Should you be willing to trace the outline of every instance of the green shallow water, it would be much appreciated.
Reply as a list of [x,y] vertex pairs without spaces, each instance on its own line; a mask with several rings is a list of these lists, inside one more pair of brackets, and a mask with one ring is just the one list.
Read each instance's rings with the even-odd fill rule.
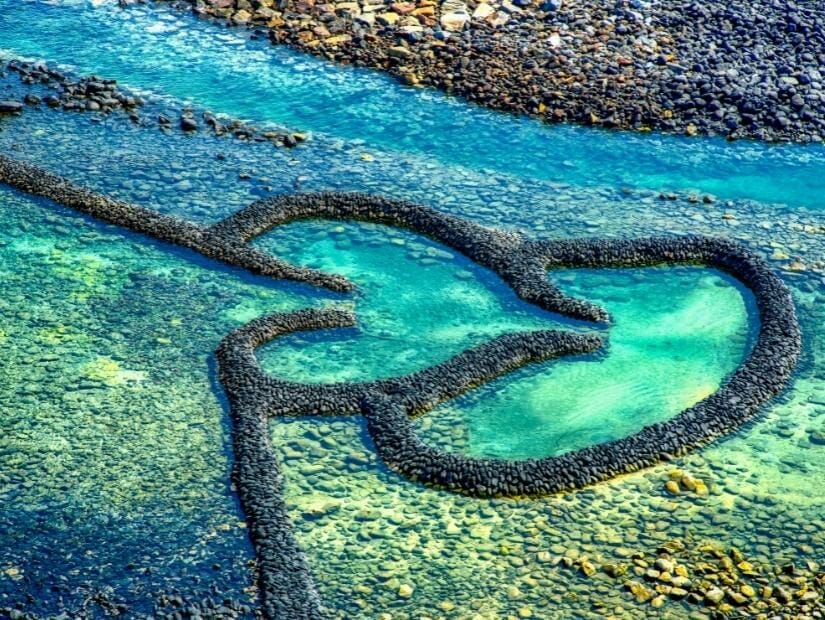
[[451,438],[455,448],[475,455],[505,458],[531,458],[559,454],[596,443],[624,437],[651,423],[666,420],[714,392],[724,377],[740,363],[748,349],[746,303],[740,290],[720,274],[697,268],[655,269],[624,272],[589,272],[561,276],[567,291],[587,298],[608,308],[614,321],[605,358],[561,360],[538,368],[523,369],[515,381],[497,382],[474,391],[418,422],[425,436]]
[[[420,237],[380,227],[334,223],[295,224],[265,236],[260,244],[293,260],[349,275],[360,287],[348,298],[248,277],[147,240],[90,222],[51,205],[2,189],[0,253],[4,285],[0,400],[3,404],[0,486],[5,544],[0,552],[2,600],[19,600],[20,592],[36,595],[37,609],[56,610],[53,575],[65,576],[67,600],[109,588],[135,612],[151,613],[158,594],[174,588],[196,598],[212,595],[253,602],[251,551],[228,478],[231,460],[226,413],[212,375],[212,350],[229,330],[263,314],[317,304],[340,304],[356,309],[360,329],[290,337],[261,349],[261,360],[271,373],[305,381],[362,380],[416,370],[505,331],[542,328],[591,329],[527,307],[488,273]],[[420,487],[383,468],[359,420],[313,419],[271,422],[273,445],[283,460],[289,511],[331,616],[337,618],[416,617],[503,618],[529,612],[535,617],[580,618],[583,604],[608,603],[626,617],[662,617],[658,610],[632,603],[617,585],[548,564],[545,554],[615,559],[617,553],[642,552],[674,537],[692,541],[723,539],[764,564],[819,556],[821,524],[814,482],[824,474],[818,447],[806,439],[821,415],[822,383],[805,367],[791,394],[753,428],[677,463],[708,482],[713,494],[706,500],[670,497],[663,491],[668,465],[565,496],[527,501],[479,501]],[[555,273],[565,290],[605,304],[615,316],[606,357],[529,367],[443,406],[417,421],[425,440],[466,453],[521,457],[555,453],[632,432],[646,423],[671,416],[715,387],[747,350],[750,296],[718,273],[697,268]],[[817,292],[791,278],[807,334],[817,323]],[[687,618],[688,606],[670,602],[667,614]],[[402,584],[415,588],[410,599],[397,595]]]
[[244,589],[252,584],[245,565],[251,552],[228,481],[230,452],[221,403],[216,399],[207,364],[218,341],[234,323],[221,312],[235,299],[251,293],[265,305],[268,293],[229,274],[212,273],[160,247],[2,188],[0,192],[0,267],[3,279],[0,392],[3,434],[0,440],[0,528],[4,532],[0,558],[4,578],[0,606],[25,594],[34,597],[38,611],[54,613],[56,597],[65,597],[71,615],[79,612],[81,599],[106,591],[115,602],[138,600],[133,612],[150,612],[151,602],[159,593],[184,584],[192,594],[208,595],[210,584],[197,577],[223,567],[211,580],[232,599],[248,600]]

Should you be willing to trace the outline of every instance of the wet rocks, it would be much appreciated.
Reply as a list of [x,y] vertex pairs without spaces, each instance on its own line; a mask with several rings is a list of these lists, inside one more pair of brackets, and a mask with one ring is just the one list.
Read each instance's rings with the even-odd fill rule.
[[[412,429],[410,417],[428,412],[434,405],[526,364],[570,354],[596,352],[603,344],[598,335],[548,331],[507,334],[458,355],[443,363],[403,377],[364,383],[306,384],[279,380],[261,371],[254,349],[269,341],[290,332],[353,326],[355,316],[337,309],[311,309],[262,317],[229,334],[218,347],[219,377],[230,403],[235,461],[234,477],[256,551],[263,611],[267,617],[322,617],[321,604],[304,556],[294,539],[282,497],[280,466],[268,443],[267,417],[311,415],[364,415],[375,447],[386,465],[410,479],[478,497],[541,495],[582,487],[684,454],[742,425],[785,386],[800,352],[801,342],[791,294],[762,259],[729,240],[696,236],[615,240],[581,239],[560,241],[530,240],[517,233],[494,230],[414,204],[370,195],[321,193],[266,198],[208,228],[102,196],[30,165],[0,155],[0,181],[106,221],[256,273],[346,291],[353,286],[343,278],[289,264],[249,245],[249,240],[285,222],[316,217],[374,222],[411,229],[434,239],[497,273],[520,297],[533,304],[574,318],[603,322],[610,319],[602,308],[562,293],[546,276],[546,270],[563,267],[624,267],[656,264],[703,263],[732,274],[753,292],[761,319],[757,339],[746,360],[715,393],[668,421],[652,425],[629,437],[555,457],[517,461],[471,458],[425,445]],[[635,597],[658,606],[665,603],[658,588],[671,588],[675,577],[687,577],[686,570],[670,561],[681,546],[670,544],[654,566],[640,559],[633,571],[657,590],[634,580]],[[668,480],[677,491],[699,491],[702,482],[687,473],[672,471]],[[729,572],[749,569],[735,554],[718,558],[722,570]],[[579,571],[595,579],[597,564],[577,553]],[[714,585],[700,585],[696,595],[712,602],[717,596]],[[477,526],[470,534],[484,541],[492,532]],[[678,589],[688,591],[689,582],[679,581]],[[364,530],[369,539],[381,532]]]
[[198,130],[198,124],[191,114],[185,114],[181,116],[179,123],[181,129],[186,132],[193,132]]
[[115,80],[104,79],[94,76],[75,78],[46,63],[34,62],[13,59],[2,64],[2,68],[12,73],[17,74],[22,84],[38,90],[27,94],[23,100],[29,105],[39,105],[44,99],[49,107],[61,107],[66,110],[108,113],[117,110],[131,110],[143,104],[143,100],[119,89]]
[[665,490],[672,495],[679,495],[683,493],[690,493],[702,497],[707,496],[709,492],[708,488],[703,480],[695,478],[689,473],[684,472],[681,470],[672,470],[667,477],[669,478],[665,483]]
[[[50,108],[57,108],[72,112],[86,112],[107,115],[117,111],[123,112],[133,124],[143,122],[137,110],[147,105],[144,99],[119,88],[116,81],[95,76],[75,76],[58,70],[51,65],[13,59],[0,64],[0,74],[3,68],[18,76],[23,84],[37,90],[26,93],[22,103],[14,101],[0,101],[0,113],[21,113],[25,108],[24,103],[31,106],[45,105]],[[177,127],[186,134],[201,131],[200,117],[211,133],[217,136],[230,136],[239,140],[254,142],[268,142],[277,147],[294,148],[307,139],[306,134],[260,127],[234,119],[219,117],[208,111],[198,112],[189,108],[180,110]],[[171,131],[173,124],[174,113],[165,109],[156,115],[157,125],[162,131]]]
[[23,104],[17,101],[7,100],[0,100],[0,114],[8,114],[21,113],[23,109]]
[[[611,564],[604,564],[598,567],[622,584],[624,588],[637,602],[646,604],[653,608],[663,607],[672,601],[727,613],[738,607],[747,618],[770,611],[801,614],[793,617],[817,617],[807,615],[820,599],[825,582],[825,575],[816,563],[810,563],[805,576],[785,574],[781,566],[762,565],[756,566],[750,562],[735,548],[725,549],[714,544],[703,543],[687,546],[679,540],[671,540],[659,550],[658,558],[638,553],[633,553],[636,578],[619,578],[606,569]],[[656,569],[648,568],[652,564]]]
[[821,431],[811,431],[808,436],[810,443],[816,445],[821,446],[825,446],[825,432]]
[[[568,122],[645,131],[652,129],[689,135],[710,135],[768,140],[822,141],[825,136],[825,95],[823,74],[825,41],[825,16],[817,5],[738,0],[732,3],[685,3],[675,0],[595,5],[584,0],[492,0],[467,4],[459,0],[417,0],[386,5],[372,0],[323,4],[298,2],[285,6],[272,3],[255,10],[243,0],[188,0],[196,12],[246,27],[266,27],[274,43],[285,43],[332,60],[385,70],[405,83],[437,88],[489,107],[538,116],[550,122]],[[409,43],[411,55],[399,65],[390,51]]]
[[414,592],[414,588],[408,584],[402,584],[398,589],[398,596],[401,598],[408,598],[412,597]]
[[711,605],[718,605],[725,597],[725,592],[721,589],[716,587],[712,587],[705,592],[704,596],[707,602]]

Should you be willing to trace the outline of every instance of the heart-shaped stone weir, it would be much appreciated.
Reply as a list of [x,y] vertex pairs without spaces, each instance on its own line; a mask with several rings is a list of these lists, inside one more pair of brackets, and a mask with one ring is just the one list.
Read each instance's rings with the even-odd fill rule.
[[717,391],[666,422],[649,425],[633,435],[554,457],[516,461],[474,458],[440,451],[425,444],[413,433],[409,416],[426,412],[435,405],[523,365],[560,356],[595,352],[603,345],[600,336],[554,331],[511,333],[464,352],[443,363],[402,377],[369,382],[320,385],[277,380],[262,371],[253,351],[262,344],[288,332],[351,326],[356,317],[342,310],[305,310],[262,317],[229,334],[218,347],[219,377],[230,401],[235,455],[235,478],[256,549],[264,615],[274,618],[322,618],[321,604],[304,557],[294,540],[282,497],[280,468],[269,444],[266,419],[272,416],[319,415],[365,415],[375,445],[386,465],[411,479],[479,497],[506,495],[541,495],[585,486],[685,453],[741,426],[786,386],[801,350],[801,339],[791,296],[786,286],[760,258],[730,240],[697,236],[613,240],[583,239],[559,241],[526,239],[518,233],[497,231],[411,203],[357,194],[315,193],[262,199],[214,226],[204,227],[97,194],[35,167],[0,155],[0,181],[29,193],[42,196],[96,218],[258,274],[297,281],[345,292],[353,288],[346,279],[290,264],[248,245],[252,239],[272,228],[295,220],[316,218],[367,221],[410,229],[440,242],[496,273],[525,301],[574,319],[609,322],[605,309],[563,293],[547,278],[547,270],[565,267],[633,267],[664,264],[702,264],[729,273],[753,292],[760,320],[756,341],[748,356]]

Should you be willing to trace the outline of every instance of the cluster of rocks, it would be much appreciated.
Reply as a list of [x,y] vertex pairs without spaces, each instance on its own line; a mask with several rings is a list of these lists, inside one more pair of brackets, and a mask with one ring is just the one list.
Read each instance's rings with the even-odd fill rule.
[[[428,616],[486,617],[492,608],[498,617],[569,618],[686,618],[708,620],[720,617],[715,608],[668,596],[664,607],[639,602],[624,586],[625,579],[650,584],[632,569],[636,557],[654,563],[663,544],[679,538],[696,551],[706,540],[741,549],[749,561],[767,573],[793,562],[800,571],[821,560],[822,520],[814,505],[800,511],[784,483],[795,474],[788,473],[767,484],[768,473],[746,455],[752,445],[764,445],[759,437],[771,433],[772,421],[764,421],[746,438],[678,460],[684,471],[708,482],[709,498],[669,497],[660,488],[670,472],[667,464],[588,489],[526,501],[499,499],[482,501],[408,484],[376,460],[372,443],[364,440],[364,425],[345,418],[328,417],[271,423],[271,439],[288,481],[287,500],[298,540],[302,542],[331,617],[344,619],[386,611],[404,620]],[[399,589],[406,584],[414,589],[410,599],[402,599]],[[818,618],[817,614],[791,613],[781,617]],[[693,563],[673,555],[694,576]],[[754,485],[742,484],[749,475]],[[623,578],[610,576],[615,569]],[[781,416],[791,415],[785,406]]]
[[734,614],[744,617],[758,617],[765,614],[792,614],[796,617],[813,618],[812,612],[823,609],[823,597],[825,593],[825,574],[817,563],[809,561],[804,565],[789,563],[779,566],[764,566],[751,562],[736,548],[724,549],[712,544],[688,545],[676,538],[662,544],[653,555],[637,552],[618,562],[608,561],[601,563],[583,556],[573,558],[558,556],[553,559],[553,563],[579,571],[589,578],[599,571],[622,583],[625,589],[640,603],[646,603],[655,608],[660,608],[673,601],[701,606],[725,615]]
[[177,4],[193,7],[195,12],[244,26],[268,29],[271,39],[336,61],[385,70],[408,84],[435,87],[493,108],[536,115],[552,122],[565,121],[600,126],[776,140],[821,141],[825,134],[825,92],[822,69],[825,64],[825,12],[815,4],[772,1],[690,2],[683,0],[622,0],[596,4],[582,0],[346,0],[335,2],[305,0],[176,0]]
[[677,469],[669,471],[669,478],[665,483],[665,488],[668,493],[672,495],[679,495],[683,493],[690,493],[700,497],[707,497],[710,492],[704,480],[696,478],[690,474]]
[[253,272],[346,291],[353,289],[348,280],[289,264],[250,247],[248,241],[273,227],[294,220],[315,218],[369,221],[407,228],[433,238],[496,272],[523,298],[547,310],[590,321],[608,321],[605,309],[564,294],[545,277],[548,269],[567,267],[633,267],[657,264],[705,264],[732,274],[753,292],[761,318],[757,340],[744,363],[712,395],[668,421],[647,426],[634,435],[555,457],[518,461],[472,458],[439,450],[424,444],[411,428],[410,417],[519,366],[561,355],[592,352],[602,347],[601,337],[551,331],[509,334],[462,353],[447,362],[403,377],[364,383],[322,385],[281,381],[262,372],[254,350],[269,340],[293,331],[352,326],[355,316],[339,310],[310,310],[276,314],[255,320],[225,337],[218,349],[219,377],[229,399],[232,418],[236,484],[255,546],[264,614],[268,617],[322,618],[322,606],[303,553],[294,539],[283,500],[280,467],[268,441],[268,416],[363,414],[379,455],[391,468],[412,479],[475,496],[538,495],[579,488],[683,454],[739,427],[784,388],[800,354],[801,340],[790,292],[763,260],[731,241],[700,236],[615,240],[581,239],[564,241],[528,240],[518,233],[497,231],[411,203],[358,194],[316,193],[262,199],[212,227],[204,227],[94,193],[32,166],[0,155],[0,180],[21,190],[44,197],[97,218]]
[[38,86],[38,93],[32,92],[27,93],[21,102],[5,102],[16,104],[16,112],[22,112],[23,104],[34,105],[42,104],[52,108],[59,108],[69,111],[83,111],[107,113],[120,109],[131,114],[134,119],[138,118],[135,110],[144,103],[143,99],[118,89],[116,80],[90,76],[76,78],[54,67],[42,62],[31,62],[15,59],[0,64],[0,74],[10,72],[18,74],[21,84],[28,86]]
[[[177,125],[182,131],[190,133],[199,131],[205,127],[209,131],[216,136],[229,136],[241,140],[260,142],[269,142],[277,146],[293,148],[307,139],[307,135],[302,133],[264,130],[252,124],[235,119],[223,119],[208,111],[204,111],[198,116],[192,109],[184,109],[177,120]],[[168,115],[162,113],[157,116],[158,126],[164,130],[172,129],[175,123]]]
[[157,596],[153,617],[165,620],[196,620],[200,619],[221,620],[230,620],[241,617],[249,617],[254,611],[250,605],[230,599],[215,600],[208,598],[198,601],[192,601],[178,593],[170,592]]
[[[118,87],[116,80],[92,76],[74,76],[46,63],[12,59],[0,64],[0,76],[10,73],[17,74],[21,84],[30,90],[19,100],[0,100],[0,114],[22,113],[26,105],[33,106],[43,105],[67,111],[79,111],[106,114],[116,111],[125,112],[131,121],[137,123],[149,122],[140,116],[138,109],[145,105],[145,100]],[[269,130],[235,119],[221,118],[209,111],[197,112],[189,108],[185,108],[175,115],[165,112],[158,113],[155,120],[161,130],[167,131],[176,127],[182,131],[189,133],[206,130],[217,136],[229,136],[241,140],[272,143],[276,146],[292,148],[308,139],[304,133]]]

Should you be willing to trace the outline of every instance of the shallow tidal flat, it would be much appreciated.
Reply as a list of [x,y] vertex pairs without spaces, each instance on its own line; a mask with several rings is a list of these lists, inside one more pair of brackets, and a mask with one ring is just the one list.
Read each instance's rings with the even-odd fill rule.
[[[542,499],[477,500],[420,486],[384,468],[358,419],[272,420],[271,438],[284,467],[286,504],[331,618],[453,618],[710,617],[713,604],[655,590],[668,585],[655,565],[660,548],[673,557],[671,575],[714,586],[731,574],[763,596],[753,571],[800,602],[804,584],[782,582],[780,576],[809,581],[824,561],[820,481],[825,479],[825,409],[823,239],[819,151],[716,143],[559,130],[561,151],[549,161],[543,148],[558,129],[518,124],[523,146],[509,162],[491,165],[494,140],[511,121],[459,106],[449,112],[479,127],[478,159],[457,159],[420,125],[408,143],[391,144],[367,126],[362,142],[354,134],[362,119],[342,106],[337,122],[322,125],[318,114],[297,127],[276,108],[234,112],[246,118],[313,130],[312,139],[294,150],[156,128],[154,114],[180,109],[184,91],[166,100],[149,97],[142,125],[117,114],[101,117],[30,107],[20,116],[0,118],[0,149],[105,192],[196,221],[216,221],[262,195],[299,189],[362,189],[417,201],[494,226],[522,228],[537,236],[625,236],[690,232],[728,236],[764,256],[793,289],[806,349],[791,388],[736,434],[686,458],[573,493]],[[41,616],[84,607],[100,616],[106,606],[88,601],[100,593],[133,616],[153,614],[160,594],[175,591],[188,600],[226,599],[254,606],[253,556],[229,480],[231,461],[228,420],[214,372],[213,350],[227,332],[262,314],[314,305],[344,305],[359,314],[359,329],[285,337],[258,351],[263,366],[274,375],[301,380],[362,380],[417,370],[504,332],[537,328],[594,329],[537,311],[516,299],[495,277],[444,248],[414,235],[381,227],[326,222],[295,224],[267,234],[258,244],[293,261],[349,276],[360,289],[350,297],[251,277],[2,188],[0,192],[0,266],[2,270],[0,503],[0,607],[18,604]],[[716,388],[749,349],[754,320],[749,293],[718,273],[699,268],[553,273],[563,289],[605,305],[615,318],[605,356],[525,368],[418,418],[417,429],[428,442],[470,454],[520,458],[553,454],[633,432],[645,424],[670,417]],[[211,87],[201,73],[199,80],[177,82],[195,103],[229,113],[242,104],[243,93]],[[442,106],[387,84],[393,105],[437,124]],[[709,153],[735,153],[722,166],[746,171],[735,184],[700,179]],[[49,13],[118,30],[110,9],[78,5]],[[286,76],[298,68],[260,46],[258,69]],[[194,21],[173,31],[185,43],[188,29],[208,42],[212,26]],[[683,168],[668,167],[665,155],[644,158],[647,143],[658,153],[688,152]],[[148,76],[125,67],[114,77],[127,86],[143,88]],[[208,61],[218,68],[239,58],[206,45]],[[161,48],[167,62],[152,65],[174,83],[173,48]],[[57,59],[32,36],[19,53]],[[590,135],[598,145],[599,171],[586,175]],[[152,9],[136,8],[130,30],[152,24]],[[236,33],[219,30],[232,49],[255,45]],[[81,54],[70,61],[83,73],[102,70]],[[330,69],[312,64],[296,64],[316,80]],[[346,72],[347,85],[357,93],[359,72]],[[603,171],[613,157],[621,175]],[[645,161],[634,176],[631,160]]]

